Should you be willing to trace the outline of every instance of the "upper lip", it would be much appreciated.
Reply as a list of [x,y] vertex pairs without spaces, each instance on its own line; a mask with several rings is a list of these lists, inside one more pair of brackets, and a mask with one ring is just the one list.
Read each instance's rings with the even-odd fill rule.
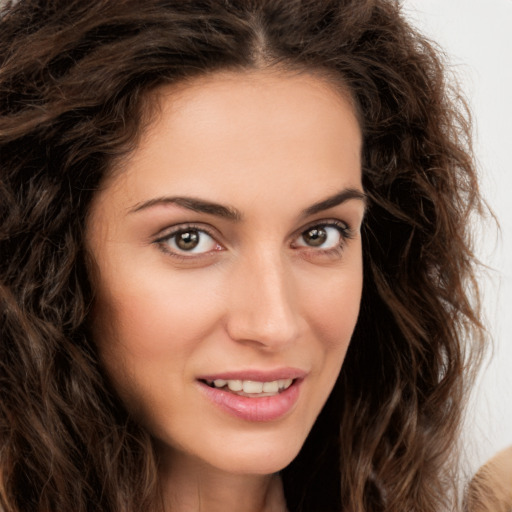
[[213,374],[203,375],[199,376],[198,380],[212,381],[220,379],[221,380],[247,380],[259,382],[270,382],[278,380],[295,379],[302,379],[307,375],[306,371],[296,368],[289,367],[285,368],[278,368],[269,370],[253,369],[230,371],[225,371]]

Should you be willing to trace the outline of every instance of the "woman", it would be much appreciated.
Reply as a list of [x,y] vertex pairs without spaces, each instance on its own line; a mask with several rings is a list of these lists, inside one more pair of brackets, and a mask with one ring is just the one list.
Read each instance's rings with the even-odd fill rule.
[[481,207],[463,105],[446,86],[441,63],[433,48],[404,21],[397,3],[385,0],[206,0],[201,2],[150,0],[23,0],[3,6],[0,35],[0,92],[2,371],[1,504],[5,511],[265,510],[282,511],[429,511],[450,509],[456,497],[456,443],[464,399],[481,343],[468,216]]

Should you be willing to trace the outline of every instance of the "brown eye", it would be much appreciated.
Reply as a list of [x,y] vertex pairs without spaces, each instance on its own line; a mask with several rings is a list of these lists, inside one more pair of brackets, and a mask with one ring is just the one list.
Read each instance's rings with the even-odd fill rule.
[[305,241],[307,245],[315,247],[321,246],[327,239],[327,234],[325,229],[321,227],[314,227],[304,232],[302,235],[303,240]]
[[189,231],[181,232],[175,235],[176,239],[175,243],[178,248],[185,251],[191,251],[199,245],[200,240],[200,236],[197,230],[191,230]]
[[180,254],[187,253],[192,255],[206,253],[221,248],[214,238],[205,231],[194,228],[182,228],[169,235],[162,238],[157,241],[167,252]]
[[294,243],[295,247],[303,247],[316,248],[326,250],[339,248],[346,239],[350,238],[348,227],[340,223],[336,222],[331,224],[323,224],[312,226],[301,233],[300,235]]

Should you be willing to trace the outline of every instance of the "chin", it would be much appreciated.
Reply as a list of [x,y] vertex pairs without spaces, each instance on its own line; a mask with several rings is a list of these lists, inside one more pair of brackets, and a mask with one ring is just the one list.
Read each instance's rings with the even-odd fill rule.
[[298,451],[291,456],[286,456],[286,457],[275,454],[271,457],[261,456],[256,459],[249,459],[237,457],[227,459],[221,466],[217,465],[222,471],[235,474],[246,475],[268,475],[278,473],[290,464],[297,454]]
[[[167,460],[172,461],[178,468],[190,463],[197,467],[208,467],[224,473],[243,475],[268,475],[277,473],[290,464],[300,451],[305,439],[304,432],[288,432],[267,432],[266,435],[245,432],[232,435],[219,435],[214,438],[197,440],[193,445],[181,446],[161,440],[160,447],[170,456]],[[170,452],[166,451],[170,448]]]
[[236,445],[225,444],[225,450],[212,456],[210,463],[216,466],[223,471],[240,474],[256,474],[260,475],[277,473],[290,464],[296,458],[306,438],[294,439],[292,435],[288,435],[286,439],[266,440],[261,439],[249,441],[247,445],[243,447]]

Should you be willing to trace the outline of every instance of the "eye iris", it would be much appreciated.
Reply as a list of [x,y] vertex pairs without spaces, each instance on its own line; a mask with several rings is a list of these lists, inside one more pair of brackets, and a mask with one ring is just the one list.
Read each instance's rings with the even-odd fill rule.
[[323,244],[327,239],[327,233],[325,229],[321,228],[312,228],[308,230],[303,234],[304,239],[308,245],[313,246],[319,246]]
[[194,249],[198,246],[200,237],[198,231],[186,231],[176,234],[176,245],[181,249],[186,251]]

